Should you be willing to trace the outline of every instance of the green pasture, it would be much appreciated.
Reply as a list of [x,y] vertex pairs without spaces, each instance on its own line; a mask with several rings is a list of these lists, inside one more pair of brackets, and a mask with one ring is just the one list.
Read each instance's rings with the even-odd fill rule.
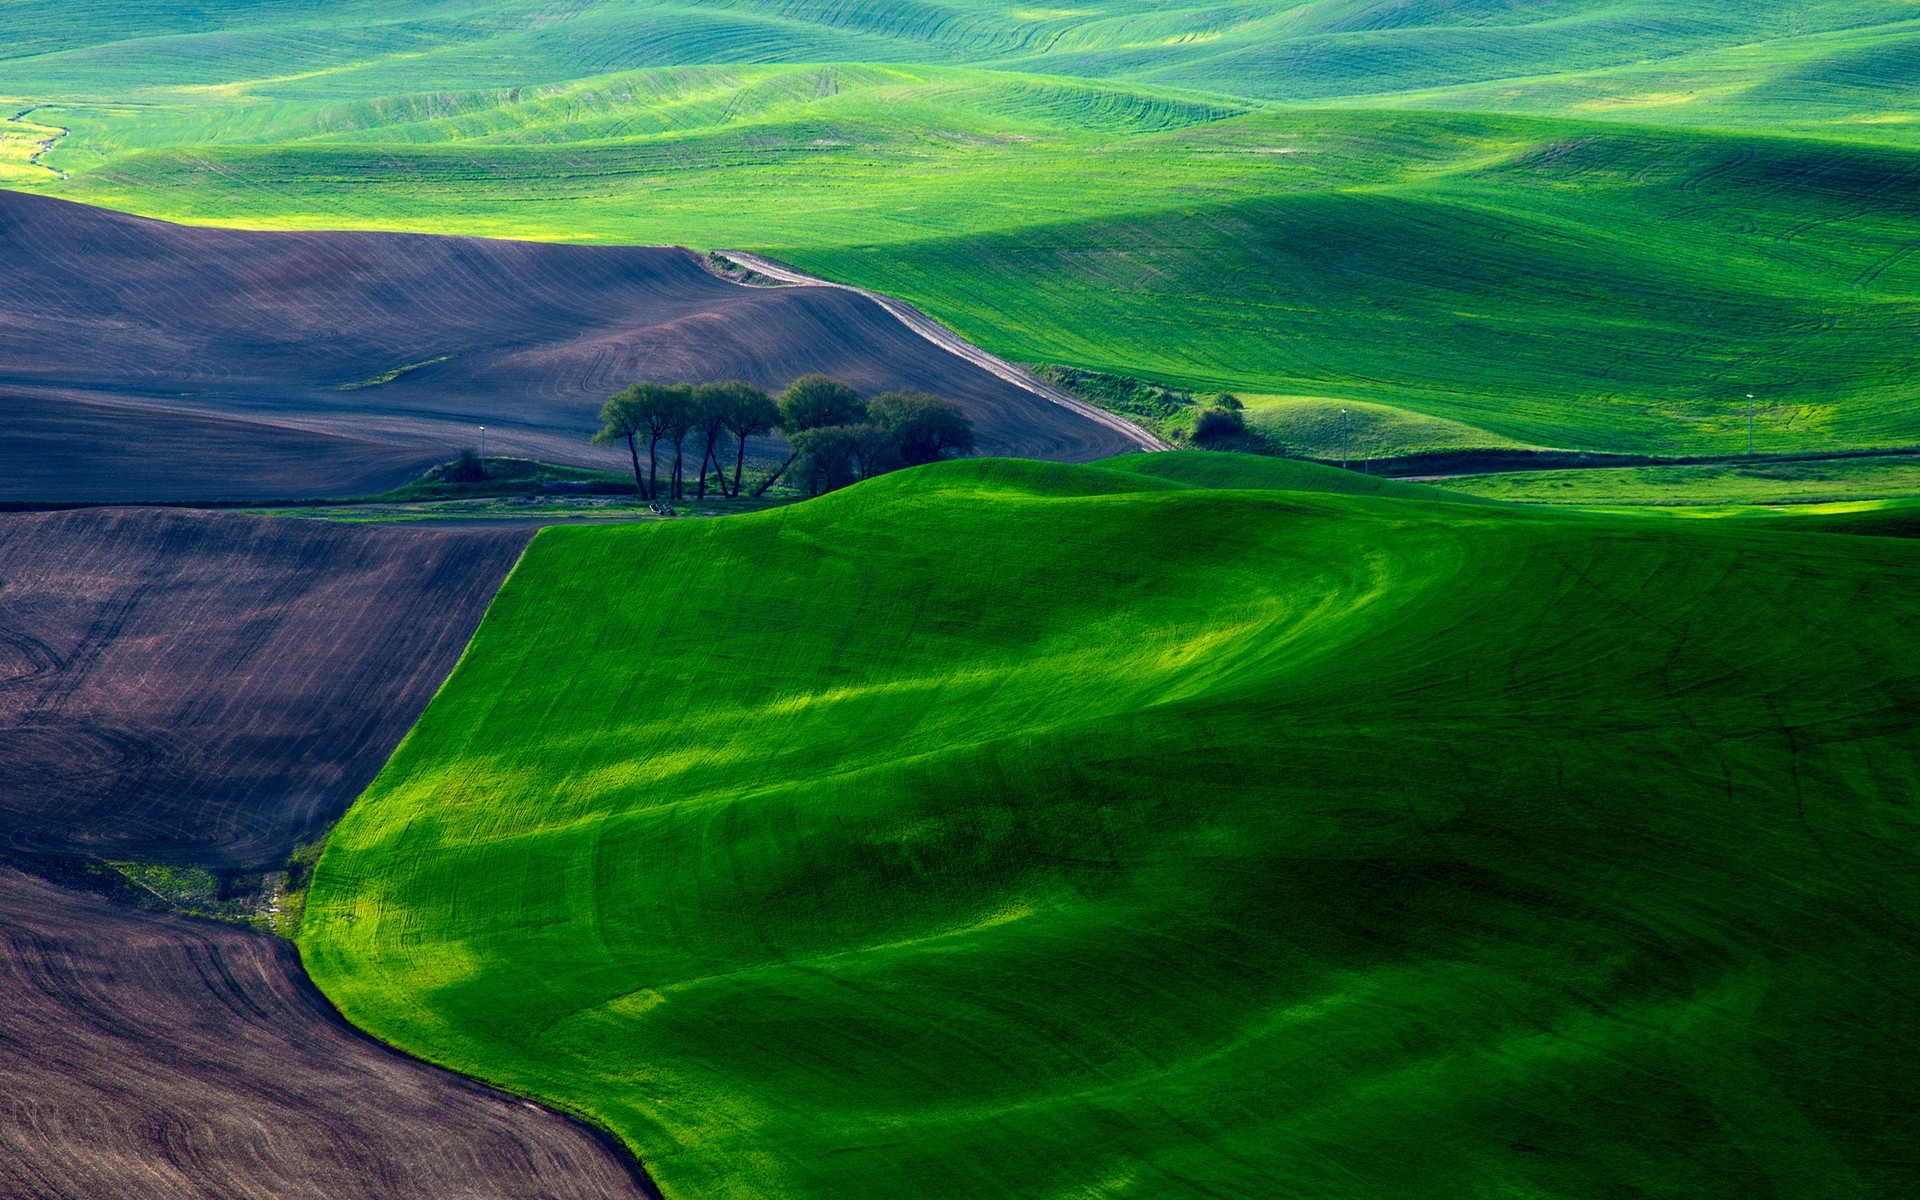
[[1762,505],[1830,502],[1920,496],[1920,455],[1788,462],[1717,463],[1712,465],[1527,471],[1465,476],[1436,481],[1441,488],[1464,495],[1521,502],[1613,505],[1728,504]]
[[353,1023],[408,1051],[592,1117],[620,1135],[676,1200],[941,1197],[1900,1196],[1910,1186],[1915,1059],[1913,798],[1920,745],[1920,543],[1751,523],[1436,503],[1411,484],[1353,496],[1351,474],[1196,455],[1123,458],[1108,469],[978,459],[901,472],[810,502],[731,520],[543,530],[500,595],[452,679],[326,847],[299,940],[311,974]]
[[[1001,355],[1297,401],[1262,418],[1292,452],[1326,455],[1326,408],[1365,406],[1369,455],[1514,444],[1660,454],[1732,453],[1744,446],[1747,392],[1767,410],[1756,442],[1777,454],[1915,443],[1920,222],[1920,16],[1892,0],[1767,0],[1739,6],[1564,0],[1542,4],[1184,4],[1127,0],[1093,9],[1016,9],[981,3],[533,3],[272,0],[222,7],[18,0],[0,49],[0,87],[33,126],[0,124],[0,182],[174,219],[271,227],[382,228],[752,250],[910,299]],[[25,160],[54,127],[72,129],[38,167]]]

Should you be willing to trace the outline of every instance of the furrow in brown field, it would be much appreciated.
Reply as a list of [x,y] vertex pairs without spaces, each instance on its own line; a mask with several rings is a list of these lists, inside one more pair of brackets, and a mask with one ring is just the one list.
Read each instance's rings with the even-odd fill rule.
[[626,1154],[575,1122],[392,1052],[351,1029],[308,982],[290,943],[243,929],[131,909],[0,866],[0,1120],[0,1194],[15,1200],[140,1197],[144,1200],[226,1200],[233,1197],[273,1197],[277,1200],[614,1200],[655,1194]]
[[240,868],[272,866],[334,819],[373,776],[449,671],[531,532],[515,528],[414,528],[145,509],[111,509],[0,516],[0,850]]

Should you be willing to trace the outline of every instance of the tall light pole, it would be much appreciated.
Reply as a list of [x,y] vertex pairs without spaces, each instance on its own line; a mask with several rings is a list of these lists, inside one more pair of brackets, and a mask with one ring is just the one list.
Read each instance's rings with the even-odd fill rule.
[[1748,426],[1747,453],[1750,457],[1754,452],[1754,434],[1755,400],[1754,394],[1748,393],[1746,397],[1748,401]]
[[1340,411],[1342,418],[1342,470],[1349,468],[1348,410],[1343,407]]
[[479,455],[483,464],[486,454],[486,428],[483,424],[479,426]]

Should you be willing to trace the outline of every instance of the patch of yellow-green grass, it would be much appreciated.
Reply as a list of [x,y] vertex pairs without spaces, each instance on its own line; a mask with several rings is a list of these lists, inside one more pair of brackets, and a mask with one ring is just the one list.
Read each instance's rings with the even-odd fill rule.
[[1540,448],[1469,425],[1388,405],[1357,400],[1312,396],[1237,393],[1245,408],[1246,422],[1281,453],[1323,460],[1338,460],[1344,452],[1353,463],[1441,451]]

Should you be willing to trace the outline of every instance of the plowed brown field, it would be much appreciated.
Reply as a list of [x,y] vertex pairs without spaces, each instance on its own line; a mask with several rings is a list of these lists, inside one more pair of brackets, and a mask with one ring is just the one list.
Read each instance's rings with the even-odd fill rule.
[[232,867],[271,866],[334,819],[374,775],[448,673],[530,533],[523,528],[428,529],[141,509],[0,516],[0,850]]
[[708,274],[690,252],[673,248],[588,247],[421,235],[253,232],[177,226],[52,199],[0,191],[0,415],[0,499],[203,499],[344,494],[394,482],[476,440],[475,425],[487,425],[489,451],[614,466],[618,457],[586,444],[603,398],[636,378],[745,378],[774,389],[809,371],[826,372],[871,393],[907,385],[951,397],[972,412],[982,452],[1082,461],[1130,449],[1129,438],[933,346],[865,297],[831,288],[746,288]]
[[[372,776],[450,669],[530,533],[526,528],[424,529],[141,509],[0,516],[0,848],[60,859],[89,857],[231,866],[270,866],[333,819]],[[624,1150],[571,1121],[394,1053],[354,1032],[308,982],[290,944],[249,930],[122,906],[0,866],[0,1196],[11,1198],[476,1198],[640,1197],[655,1194]]]
[[224,1200],[267,1196],[281,1200],[535,1200],[604,1200],[653,1194],[625,1158],[589,1131],[560,1117],[399,1055],[353,1031],[307,981],[290,944],[261,934],[168,915],[134,911],[0,867],[0,1144],[0,1194],[14,1200],[140,1197],[144,1200]]

